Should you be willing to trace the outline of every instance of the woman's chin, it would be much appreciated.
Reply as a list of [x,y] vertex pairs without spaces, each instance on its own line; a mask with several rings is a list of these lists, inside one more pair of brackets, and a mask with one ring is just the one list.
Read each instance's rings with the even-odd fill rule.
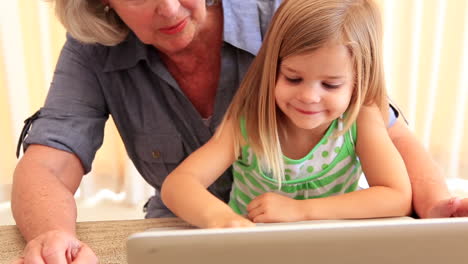
[[182,32],[176,35],[163,36],[159,36],[154,38],[146,44],[150,44],[157,48],[160,51],[168,55],[172,54],[176,54],[182,52],[188,48],[192,43],[194,39],[194,34],[189,32]]

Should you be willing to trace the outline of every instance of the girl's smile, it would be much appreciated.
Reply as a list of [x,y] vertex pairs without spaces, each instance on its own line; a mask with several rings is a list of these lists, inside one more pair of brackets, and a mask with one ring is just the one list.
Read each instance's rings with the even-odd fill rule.
[[307,115],[311,116],[319,114],[323,112],[324,111],[310,111],[304,110],[300,108],[296,108],[297,111],[305,115]]

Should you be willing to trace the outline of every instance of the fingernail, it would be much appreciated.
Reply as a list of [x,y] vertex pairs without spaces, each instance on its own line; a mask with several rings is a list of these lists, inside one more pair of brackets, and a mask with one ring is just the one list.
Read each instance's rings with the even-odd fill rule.
[[80,247],[73,247],[71,251],[71,253],[72,259],[76,258],[78,253],[80,249]]

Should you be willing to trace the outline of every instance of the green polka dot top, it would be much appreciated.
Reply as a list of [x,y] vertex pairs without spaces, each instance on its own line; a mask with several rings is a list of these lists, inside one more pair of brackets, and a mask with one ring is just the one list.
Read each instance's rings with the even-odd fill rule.
[[[284,156],[285,178],[279,190],[277,180],[260,170],[258,160],[249,145],[243,146],[240,157],[233,163],[233,172],[234,178],[229,205],[237,214],[247,215],[246,207],[255,197],[267,192],[275,192],[296,199],[309,199],[337,195],[357,190],[358,182],[362,171],[360,163],[355,153],[356,131],[356,123],[353,124],[348,132],[341,136],[336,138],[331,137],[335,131],[342,128],[343,124],[341,119],[337,119],[332,123],[319,143],[302,159],[294,160]],[[242,133],[246,136],[245,123],[241,122]]]

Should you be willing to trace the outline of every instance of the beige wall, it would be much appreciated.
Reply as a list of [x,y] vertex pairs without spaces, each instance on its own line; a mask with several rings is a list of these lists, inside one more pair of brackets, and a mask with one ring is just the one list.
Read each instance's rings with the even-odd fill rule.
[[15,162],[14,153],[14,148],[13,135],[11,127],[12,122],[10,116],[9,102],[6,88],[6,80],[5,67],[3,57],[1,46],[0,47],[0,138],[3,142],[0,144],[4,147],[0,151],[0,184],[7,183],[11,182],[9,174],[13,171]]
[[[414,131],[422,140],[427,130],[425,125],[428,113],[431,109],[429,102],[429,89],[435,80],[437,91],[433,114],[433,123],[430,130],[429,150],[445,172],[449,171],[449,166],[452,149],[453,130],[457,122],[466,123],[468,115],[468,107],[464,108],[464,120],[455,120],[456,104],[459,89],[462,84],[464,89],[468,89],[468,83],[460,84],[460,76],[468,74],[467,69],[461,70],[463,50],[468,43],[463,41],[463,31],[467,27],[468,1],[462,0],[453,0],[441,1],[446,3],[444,24],[440,49],[440,62],[437,75],[434,79],[432,73],[436,59],[435,47],[437,42],[436,35],[436,24],[439,10],[438,1],[432,0],[423,0],[420,43],[418,47],[419,57],[417,77],[417,102],[409,102],[410,89],[415,89],[410,86],[413,77],[411,73],[412,59],[412,40],[415,33],[411,24],[411,20],[414,15],[414,1],[400,0],[394,0],[393,5],[394,11],[391,18],[394,23],[393,27],[392,42],[385,44],[390,45],[393,53],[392,60],[390,87],[391,95],[408,116],[412,107],[416,107],[416,114],[415,119],[409,121],[414,125]],[[458,175],[468,179],[468,161],[466,157],[468,153],[468,141],[466,137],[461,143],[459,171]]]

